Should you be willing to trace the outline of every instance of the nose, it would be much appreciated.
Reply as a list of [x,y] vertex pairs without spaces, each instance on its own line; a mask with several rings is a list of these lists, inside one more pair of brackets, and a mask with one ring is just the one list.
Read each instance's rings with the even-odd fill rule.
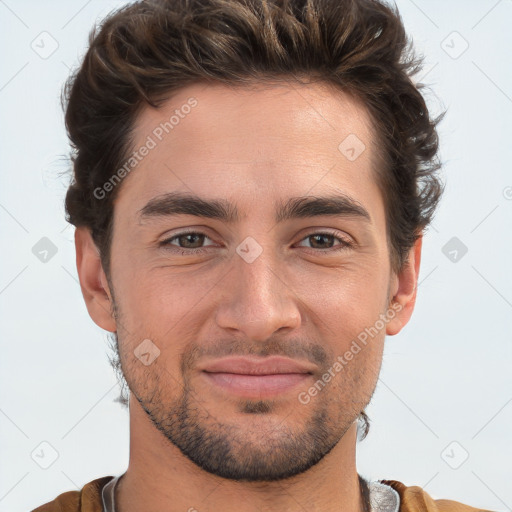
[[253,263],[248,263],[235,254],[232,261],[232,270],[227,274],[223,289],[222,298],[218,305],[216,316],[217,325],[223,329],[237,332],[254,341],[264,341],[279,331],[294,330],[300,325],[301,317],[298,298],[288,282],[278,262],[267,257],[264,251]]

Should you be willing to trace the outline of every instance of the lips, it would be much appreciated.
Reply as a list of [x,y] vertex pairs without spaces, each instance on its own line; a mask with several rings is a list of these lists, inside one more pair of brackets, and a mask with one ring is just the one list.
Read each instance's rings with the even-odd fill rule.
[[205,364],[201,368],[203,371],[211,373],[228,373],[246,375],[264,375],[287,374],[313,374],[315,367],[310,364],[301,362],[283,357],[273,356],[263,358],[231,357],[213,361]]
[[225,392],[248,398],[255,397],[260,398],[269,397],[276,394],[281,394],[294,388],[300,383],[304,383],[313,374],[315,367],[309,364],[282,357],[274,357],[258,358],[236,357],[227,358],[210,362],[201,367],[202,373],[207,379],[208,383]]

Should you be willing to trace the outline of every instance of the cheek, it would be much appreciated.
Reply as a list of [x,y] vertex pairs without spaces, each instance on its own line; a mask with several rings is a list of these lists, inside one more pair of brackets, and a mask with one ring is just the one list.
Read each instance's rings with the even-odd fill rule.
[[[143,340],[150,339],[159,349],[158,361],[176,380],[181,380],[180,358],[187,349],[187,344],[198,339],[200,331],[212,316],[211,311],[212,298],[216,296],[215,285],[222,290],[217,273],[202,273],[200,277],[191,273],[167,268],[154,268],[149,270],[139,271],[133,270],[130,277],[125,280],[121,294],[123,339],[126,356],[132,359],[137,371],[143,371],[134,355],[134,351]],[[153,366],[148,366],[150,372]]]
[[210,273],[203,273],[199,274],[174,268],[156,267],[150,267],[140,270],[133,268],[124,278],[123,293],[122,297],[124,309],[130,316],[131,321],[140,321],[141,325],[156,326],[160,323],[166,323],[170,329],[169,321],[171,320],[175,323],[198,306],[218,280]]
[[369,265],[332,270],[328,273],[324,271],[315,275],[304,273],[297,279],[294,288],[301,301],[310,312],[312,320],[328,339],[336,339],[340,343],[348,343],[362,331],[366,328],[374,325],[385,308],[387,303],[388,277],[387,273],[375,263],[373,267]]

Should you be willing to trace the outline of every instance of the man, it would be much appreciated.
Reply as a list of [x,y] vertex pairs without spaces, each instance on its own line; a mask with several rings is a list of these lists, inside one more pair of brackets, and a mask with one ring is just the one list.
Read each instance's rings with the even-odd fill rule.
[[73,147],[74,178],[66,198],[67,220],[77,227],[75,237],[80,284],[90,316],[96,324],[115,335],[119,368],[130,390],[130,464],[124,475],[101,477],[38,508],[36,512],[285,511],[477,511],[473,507],[449,500],[435,500],[419,487],[392,480],[368,482],[357,473],[355,459],[359,419],[369,432],[365,408],[371,400],[381,367],[385,336],[397,334],[411,318],[415,302],[423,231],[429,223],[441,194],[438,171],[436,120],[431,120],[424,99],[410,78],[419,65],[410,49],[398,11],[374,0],[181,0],[136,2],[112,14],[92,37],[80,71],[68,82],[66,124]]

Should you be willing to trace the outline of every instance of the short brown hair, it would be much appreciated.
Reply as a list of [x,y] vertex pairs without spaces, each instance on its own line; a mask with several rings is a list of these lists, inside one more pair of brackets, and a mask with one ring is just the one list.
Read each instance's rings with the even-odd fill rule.
[[386,208],[387,233],[393,270],[402,268],[409,250],[431,220],[443,189],[436,172],[441,166],[437,157],[438,141],[436,126],[445,113],[432,120],[420,90],[425,85],[412,83],[411,77],[421,70],[423,60],[415,55],[397,8],[376,0],[150,0],[132,3],[112,13],[90,32],[88,50],[79,69],[69,78],[63,92],[66,125],[72,147],[73,174],[65,201],[67,220],[75,226],[88,226],[99,251],[106,276],[110,274],[110,249],[113,227],[113,202],[122,184],[116,187],[105,197],[98,200],[93,191],[102,186],[126,160],[131,150],[131,135],[137,116],[147,105],[158,107],[176,91],[197,82],[207,82],[240,85],[310,77],[329,84],[362,100],[371,117],[384,165],[377,173]]

